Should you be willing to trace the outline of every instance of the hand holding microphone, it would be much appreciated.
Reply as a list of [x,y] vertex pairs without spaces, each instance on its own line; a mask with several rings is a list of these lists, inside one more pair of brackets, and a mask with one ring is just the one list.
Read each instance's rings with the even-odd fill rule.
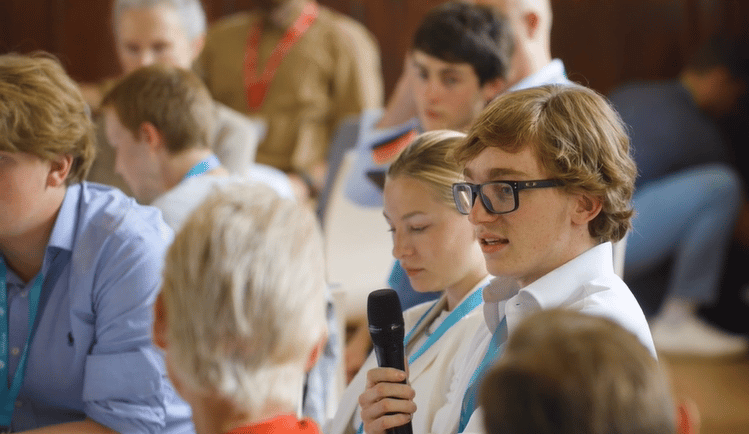
[[361,414],[365,430],[369,434],[412,434],[411,419],[416,407],[413,401],[416,392],[406,383],[404,344],[404,323],[399,300],[395,291],[388,288],[371,292],[368,299],[368,319],[370,333],[380,368],[371,369],[367,375],[367,387],[358,400],[362,409]]

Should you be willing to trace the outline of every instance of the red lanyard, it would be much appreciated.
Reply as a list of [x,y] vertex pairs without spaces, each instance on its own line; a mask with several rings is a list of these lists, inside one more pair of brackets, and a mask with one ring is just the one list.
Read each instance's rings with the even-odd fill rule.
[[249,31],[244,62],[244,80],[247,104],[250,111],[258,111],[262,105],[271,83],[280,64],[286,55],[294,45],[304,34],[317,17],[318,7],[316,2],[312,1],[306,4],[301,14],[285,33],[272,52],[261,75],[258,76],[258,65],[259,49],[262,32],[262,23],[260,22]]

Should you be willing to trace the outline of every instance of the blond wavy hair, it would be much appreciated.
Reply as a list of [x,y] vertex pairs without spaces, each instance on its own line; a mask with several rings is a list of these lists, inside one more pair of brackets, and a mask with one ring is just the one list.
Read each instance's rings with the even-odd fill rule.
[[462,169],[449,156],[467,135],[462,133],[448,130],[434,130],[421,134],[399,154],[398,158],[388,167],[387,178],[392,179],[402,175],[408,176],[423,182],[431,187],[437,198],[448,207],[455,209],[455,205],[452,193],[452,184],[463,180]]
[[66,73],[58,60],[48,53],[36,52],[29,55],[10,54],[0,55],[0,150],[13,153],[20,152],[34,155],[45,161],[50,161],[61,155],[71,155],[74,159],[65,184],[77,183],[84,180],[95,158],[96,148],[90,112],[76,84]]
[[575,85],[546,85],[503,94],[490,103],[471,127],[466,139],[456,150],[453,156],[461,166],[475,158],[486,148],[495,147],[511,153],[518,152],[526,146],[533,146],[550,178],[562,180],[566,191],[573,193],[585,193],[601,199],[603,209],[589,224],[589,234],[599,242],[622,240],[630,228],[634,211],[631,204],[637,170],[630,153],[630,143],[625,127],[620,117],[603,96],[590,89]]
[[270,188],[257,184],[235,183],[220,189],[193,212],[176,237],[167,254],[161,295],[166,313],[166,337],[179,379],[196,390],[215,392],[232,401],[237,407],[251,411],[271,402],[295,407],[300,400],[308,355],[326,334],[324,262],[321,237],[316,220],[310,211],[291,200],[281,198]]

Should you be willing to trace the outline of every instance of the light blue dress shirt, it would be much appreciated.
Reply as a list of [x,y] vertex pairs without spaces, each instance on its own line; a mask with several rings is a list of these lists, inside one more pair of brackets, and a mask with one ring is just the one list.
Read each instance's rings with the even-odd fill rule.
[[[158,433],[194,433],[189,406],[178,397],[167,377],[162,354],[151,344],[152,306],[160,286],[163,256],[174,235],[155,208],[142,206],[116,189],[86,182],[69,186],[57,218],[46,250],[42,269],[45,279],[24,379],[13,416],[12,429],[18,431],[89,418],[119,432]],[[24,283],[8,269],[9,348],[10,378],[14,375],[27,334],[28,292],[34,281]]]

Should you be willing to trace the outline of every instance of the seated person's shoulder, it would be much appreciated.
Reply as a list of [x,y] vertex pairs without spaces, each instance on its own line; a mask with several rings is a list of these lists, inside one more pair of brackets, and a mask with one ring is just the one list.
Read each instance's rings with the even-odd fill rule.
[[234,37],[238,32],[245,33],[251,23],[255,22],[258,18],[257,14],[250,11],[246,11],[233,14],[219,19],[209,26],[207,33],[207,43],[218,38],[218,39],[226,37]]
[[127,250],[134,253],[138,252],[145,255],[162,254],[172,239],[173,233],[164,222],[158,209],[138,204],[134,199],[126,195],[116,188],[94,183],[82,182],[78,188],[72,191],[80,195],[78,222],[84,223],[77,229],[76,239],[87,244],[97,242],[94,246],[98,248],[104,249],[110,246],[116,249],[125,245],[132,246]]
[[363,24],[349,16],[321,6],[318,16],[318,20],[325,25],[331,35],[337,42],[341,43],[354,45],[358,51],[367,48],[373,48],[377,49],[378,45],[376,38]]
[[266,132],[267,126],[265,122],[259,118],[251,118],[217,101],[214,101],[216,112],[215,117],[214,132],[217,136],[221,136],[222,134],[239,135],[241,139],[245,141],[245,146],[255,144],[263,138]]

